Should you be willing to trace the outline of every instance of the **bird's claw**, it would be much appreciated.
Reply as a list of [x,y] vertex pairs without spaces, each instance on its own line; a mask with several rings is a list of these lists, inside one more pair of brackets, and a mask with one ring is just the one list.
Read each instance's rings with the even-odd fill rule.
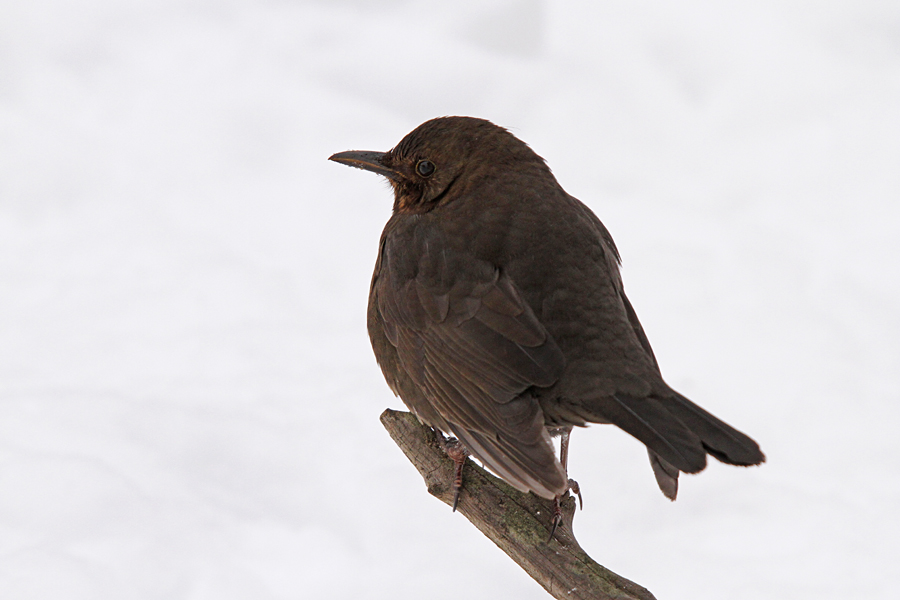
[[579,508],[583,510],[583,500],[578,483],[574,479],[569,479],[567,484],[568,488],[564,494],[554,497],[554,509],[551,524],[551,528],[548,543],[552,540],[555,533],[562,521],[561,498],[571,490],[578,497],[579,503]]
[[579,509],[583,511],[583,499],[580,491],[580,487],[578,483],[572,479],[568,479],[568,488],[577,495],[579,502]]
[[559,507],[559,502],[558,498],[555,502],[554,515],[551,522],[551,526],[550,533],[548,538],[547,543],[551,542],[558,527],[562,521],[561,511]]

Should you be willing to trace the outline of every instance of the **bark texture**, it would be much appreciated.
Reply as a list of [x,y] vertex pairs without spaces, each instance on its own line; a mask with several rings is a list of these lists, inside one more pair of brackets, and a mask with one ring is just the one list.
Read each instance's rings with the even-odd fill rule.
[[[575,498],[568,496],[562,502],[563,523],[548,542],[553,512],[552,502],[531,494],[523,494],[468,460],[464,468],[464,482],[457,510],[518,564],[554,597],[559,599],[622,600],[655,600],[653,595],[643,587],[610,571],[590,558],[579,546],[573,535],[572,526],[576,502]],[[454,470],[453,463],[442,450],[432,429],[420,423],[415,416],[407,412],[387,410],[381,416],[381,421],[393,439],[424,478],[429,493],[450,506],[453,499],[451,486]]]

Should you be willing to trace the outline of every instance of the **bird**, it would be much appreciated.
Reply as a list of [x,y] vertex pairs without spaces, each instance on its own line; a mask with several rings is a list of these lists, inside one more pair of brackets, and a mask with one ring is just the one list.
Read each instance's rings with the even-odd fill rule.
[[[394,196],[392,214],[381,234],[368,302],[367,327],[374,354],[389,387],[422,422],[456,439],[463,448],[514,488],[556,501],[575,486],[566,469],[570,431],[594,423],[615,425],[646,445],[653,474],[662,493],[672,501],[677,497],[679,473],[698,473],[706,467],[708,455],[730,465],[747,466],[763,463],[766,458],[755,441],[697,405],[667,385],[641,323],[623,289],[620,254],[607,228],[587,206],[563,190],[543,158],[506,129],[478,117],[449,116],[432,119],[416,127],[388,152],[350,151],[333,154],[329,160],[379,174],[389,180]],[[462,474],[457,452],[457,472],[455,508]],[[552,437],[563,436],[559,458]]]

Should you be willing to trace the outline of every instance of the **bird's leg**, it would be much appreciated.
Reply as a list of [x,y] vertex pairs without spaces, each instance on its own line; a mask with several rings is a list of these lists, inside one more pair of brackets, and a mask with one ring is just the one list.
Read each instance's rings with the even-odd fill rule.
[[[567,462],[569,446],[569,440],[571,431],[571,427],[557,429],[561,437],[560,444],[560,462],[566,475],[567,473]],[[560,501],[563,495],[557,495],[554,499],[554,512],[549,540],[552,540],[554,534],[557,528],[562,521],[562,514]],[[568,479],[567,483],[568,487],[566,494],[570,490],[578,496],[579,502],[579,507],[583,509],[583,500],[578,483],[572,479]]]
[[[569,443],[571,428],[567,428],[561,435],[560,460],[565,473],[568,474],[567,461],[568,457]],[[570,490],[578,496],[579,502],[579,508],[583,510],[583,501],[578,483],[574,479],[569,478],[567,483]]]
[[464,466],[469,454],[464,445],[457,438],[445,438],[442,432],[436,428],[434,430],[438,441],[446,455],[454,462],[455,467],[454,478],[451,487],[454,495],[453,498],[452,509],[454,513],[457,509],[462,483],[462,475]]

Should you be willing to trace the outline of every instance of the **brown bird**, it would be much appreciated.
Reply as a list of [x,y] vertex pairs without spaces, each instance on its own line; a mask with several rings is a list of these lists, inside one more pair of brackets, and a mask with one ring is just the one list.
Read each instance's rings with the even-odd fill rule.
[[[421,124],[389,152],[348,151],[332,155],[331,160],[377,173],[389,179],[394,191],[393,213],[382,234],[369,297],[368,330],[376,358],[390,387],[424,423],[457,437],[471,453],[515,488],[551,499],[570,489],[565,466],[569,431],[589,423],[613,423],[645,444],[659,488],[674,501],[680,472],[697,473],[705,468],[707,453],[730,465],[756,465],[766,460],[756,442],[688,400],[665,383],[647,337],[622,287],[619,253],[607,229],[589,208],[563,190],[542,158],[506,130],[483,119],[444,116]],[[550,436],[563,434],[561,458],[557,460]]]

